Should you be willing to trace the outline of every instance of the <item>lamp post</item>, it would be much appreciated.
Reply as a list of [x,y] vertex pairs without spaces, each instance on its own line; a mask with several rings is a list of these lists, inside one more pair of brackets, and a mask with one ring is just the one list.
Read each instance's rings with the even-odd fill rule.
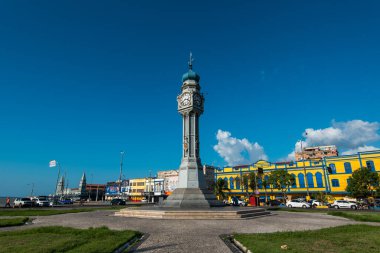
[[302,142],[303,144],[303,140],[301,138],[300,142],[301,146],[301,153],[303,164],[303,168],[305,176],[305,183],[307,192],[306,201],[310,200],[309,188],[308,183],[306,171],[305,161],[303,149]]
[[33,197],[34,189],[34,183],[30,183],[32,184],[27,184],[28,186],[31,185],[32,186],[31,190],[30,197]]
[[122,195],[121,188],[122,173],[123,161],[124,153],[126,152],[122,151],[121,150],[120,155],[121,155],[120,166],[119,182],[119,193],[120,197]]

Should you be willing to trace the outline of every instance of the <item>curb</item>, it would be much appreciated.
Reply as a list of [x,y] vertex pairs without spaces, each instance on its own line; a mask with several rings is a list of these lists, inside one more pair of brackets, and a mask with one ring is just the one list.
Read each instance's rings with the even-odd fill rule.
[[240,242],[233,238],[233,235],[221,235],[219,236],[228,247],[233,253],[252,253],[252,252],[240,243]]
[[244,246],[238,241],[234,238],[232,238],[231,242],[232,240],[232,244],[233,242],[242,252],[247,253],[252,253],[251,251]]
[[145,239],[145,234],[143,234],[139,236],[136,236],[131,240],[126,243],[114,251],[114,253],[121,253],[123,252],[130,247],[133,246],[130,250],[132,249],[133,250],[128,252],[133,252],[135,247],[137,247],[140,243],[141,242]]

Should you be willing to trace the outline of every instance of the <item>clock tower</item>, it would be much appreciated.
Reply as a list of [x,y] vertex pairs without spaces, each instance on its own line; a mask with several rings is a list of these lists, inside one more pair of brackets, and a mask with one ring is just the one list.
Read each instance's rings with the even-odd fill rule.
[[223,205],[216,198],[212,192],[206,189],[207,187],[205,183],[204,174],[199,153],[200,146],[199,133],[199,118],[204,110],[204,98],[200,90],[201,88],[199,84],[200,76],[192,70],[192,64],[193,60],[190,52],[189,69],[182,77],[181,94],[177,96],[178,110],[182,117],[182,157],[179,169],[179,180],[177,188],[167,199],[163,205],[167,207],[185,207],[194,208],[198,207],[202,208]]

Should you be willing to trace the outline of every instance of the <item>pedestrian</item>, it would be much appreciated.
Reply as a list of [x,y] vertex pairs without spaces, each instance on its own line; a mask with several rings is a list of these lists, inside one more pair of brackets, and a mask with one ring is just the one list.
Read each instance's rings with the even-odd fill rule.
[[11,207],[10,202],[10,198],[8,197],[7,196],[6,201],[5,207],[9,207],[10,208]]

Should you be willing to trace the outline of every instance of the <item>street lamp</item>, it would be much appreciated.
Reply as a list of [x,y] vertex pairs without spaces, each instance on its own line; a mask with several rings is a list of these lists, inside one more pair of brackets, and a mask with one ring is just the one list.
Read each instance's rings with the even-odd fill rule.
[[301,146],[301,153],[303,164],[303,168],[305,176],[305,183],[307,192],[306,201],[310,200],[310,196],[309,191],[308,181],[306,171],[305,161],[303,149],[302,143],[303,145],[303,141],[301,138],[300,142]]
[[31,185],[32,186],[31,190],[30,197],[33,197],[34,189],[34,183],[30,183],[32,184],[27,184],[28,186]]
[[125,152],[123,151],[121,151],[120,154],[121,155],[120,166],[119,182],[119,193],[120,197],[122,195],[121,188],[122,173],[123,159]]

